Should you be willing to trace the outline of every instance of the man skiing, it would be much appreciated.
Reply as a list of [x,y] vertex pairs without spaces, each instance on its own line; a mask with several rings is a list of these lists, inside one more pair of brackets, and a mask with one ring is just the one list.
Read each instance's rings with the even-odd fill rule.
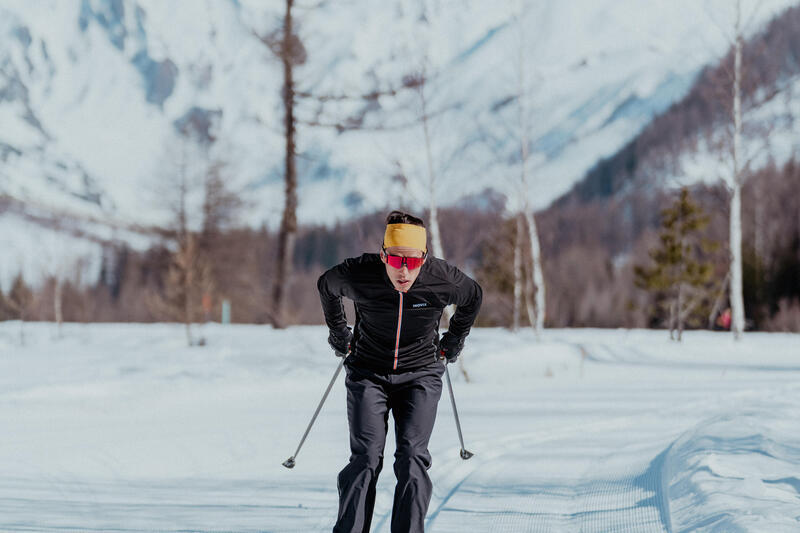
[[[392,533],[423,532],[425,517],[432,493],[432,483],[426,471],[432,466],[428,446],[442,389],[443,359],[449,364],[456,361],[481,305],[482,289],[476,282],[443,260],[428,256],[426,231],[422,219],[394,210],[389,216],[380,253],[368,253],[349,259],[325,272],[318,280],[318,288],[329,333],[328,342],[339,356],[345,356],[347,403],[351,453],[349,462],[338,475],[339,509],[334,533],[368,532],[371,524],[378,476],[382,468],[389,412],[393,414],[396,439],[394,470],[397,479],[391,523]],[[447,331],[439,339],[438,328],[443,309],[450,303],[458,306]],[[343,296],[352,299],[355,307],[355,329],[348,328],[342,301]]]

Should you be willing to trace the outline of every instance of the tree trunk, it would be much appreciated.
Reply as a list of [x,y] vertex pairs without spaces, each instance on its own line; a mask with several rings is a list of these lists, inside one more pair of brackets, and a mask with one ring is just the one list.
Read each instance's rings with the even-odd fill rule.
[[673,298],[672,302],[670,304],[669,319],[669,323],[668,325],[670,333],[670,340],[675,340],[675,333],[676,329],[675,325],[676,319],[676,304],[677,298]]
[[[418,88],[420,99],[422,121],[428,171],[429,213],[429,222],[428,227],[431,237],[431,248],[430,252],[433,256],[441,259],[445,259],[438,220],[438,205],[436,199],[436,174],[434,167],[428,119],[427,107],[427,103],[424,90],[425,90],[426,78],[424,72],[422,76],[422,81]],[[449,322],[455,311],[455,305],[448,305],[443,312],[443,322],[445,328],[449,327]]]
[[537,320],[537,316],[532,295],[532,293],[535,289],[531,280],[531,278],[526,276],[526,278],[523,283],[523,290],[525,305],[529,322],[529,323],[536,333],[537,338],[539,333],[540,332],[536,332],[535,327]]
[[421,87],[420,93],[422,104],[422,115],[425,145],[429,179],[429,226],[431,237],[431,251],[432,255],[441,259],[445,259],[438,221],[438,205],[436,199],[436,175],[434,169],[426,105],[424,94]]
[[518,24],[520,32],[520,38],[518,60],[518,99],[520,122],[520,177],[522,201],[522,211],[527,223],[530,241],[532,288],[536,293],[535,318],[531,318],[531,326],[539,338],[543,328],[545,313],[545,291],[541,265],[541,253],[536,224],[529,200],[529,193],[527,173],[527,161],[529,157],[528,143],[527,98],[525,83],[525,69],[524,30],[522,22],[525,5],[524,1],[520,1],[519,6]]
[[284,76],[283,99],[285,114],[285,202],[279,237],[277,261],[277,269],[273,294],[273,306],[272,321],[276,328],[286,327],[285,306],[285,295],[292,273],[292,262],[297,230],[297,222],[296,213],[298,201],[297,196],[297,181],[295,155],[296,148],[295,133],[296,133],[294,112],[295,98],[295,89],[293,75],[293,60],[291,52],[291,41],[293,36],[292,17],[293,0],[287,0],[283,31],[283,41],[281,52]]
[[193,342],[192,338],[191,333],[190,323],[186,322],[185,323],[185,330],[187,341],[188,346],[191,347],[193,346]]
[[63,313],[63,281],[57,276],[54,283],[54,315],[57,325],[58,337],[60,338],[62,333]]
[[537,336],[543,331],[546,313],[545,304],[545,285],[541,260],[541,253],[537,227],[532,210],[527,209],[525,214],[528,225],[528,229],[530,238],[533,285],[535,289],[535,306],[536,318],[534,326]]
[[683,283],[679,283],[678,287],[677,310],[676,316],[677,324],[677,340],[680,341],[682,340],[683,325],[683,319],[682,312],[684,304],[684,296]]
[[522,274],[522,233],[524,228],[522,216],[519,213],[516,217],[516,225],[513,268],[514,270],[514,279],[512,321],[512,330],[517,331],[520,326],[520,312],[522,296],[523,275]]
[[183,320],[185,325],[185,329],[187,337],[187,343],[190,348],[193,344],[193,340],[191,334],[191,323],[192,319],[191,312],[191,301],[190,296],[192,288],[192,282],[191,273],[193,258],[190,254],[192,253],[191,244],[187,238],[186,248],[182,251],[185,255],[184,260],[183,293]]
[[735,339],[740,339],[744,330],[743,276],[742,269],[741,220],[741,186],[735,182],[731,197],[730,218],[730,254],[731,267],[730,296],[732,316],[731,328],[734,334]]
[[732,331],[736,340],[740,339],[743,335],[745,318],[743,296],[741,214],[741,162],[742,154],[741,147],[742,125],[741,94],[742,47],[743,39],[740,22],[741,10],[740,1],[737,0],[736,8],[737,12],[735,25],[733,107],[734,132],[733,145],[733,164],[732,189],[730,209],[730,228],[731,278],[730,295],[732,314]]

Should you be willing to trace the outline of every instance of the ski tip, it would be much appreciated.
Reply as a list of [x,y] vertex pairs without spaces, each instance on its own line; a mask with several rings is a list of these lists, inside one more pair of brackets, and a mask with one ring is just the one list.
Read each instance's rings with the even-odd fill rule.
[[467,451],[466,449],[462,449],[460,452],[460,456],[463,460],[467,460],[474,456],[475,455],[471,452]]
[[295,464],[294,457],[291,457],[281,464],[283,465],[283,466],[289,469],[290,469],[294,468]]

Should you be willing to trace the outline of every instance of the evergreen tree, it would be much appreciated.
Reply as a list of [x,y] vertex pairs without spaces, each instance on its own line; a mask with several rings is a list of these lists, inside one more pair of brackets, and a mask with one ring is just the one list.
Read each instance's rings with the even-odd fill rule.
[[651,292],[656,302],[655,319],[666,322],[672,339],[680,340],[685,325],[696,326],[704,323],[707,306],[712,294],[713,261],[709,258],[719,245],[704,238],[702,234],[711,218],[703,212],[702,208],[691,200],[688,189],[683,187],[678,198],[672,205],[661,212],[662,224],[660,235],[660,246],[650,250],[649,254],[654,263],[651,267],[638,265],[634,267],[636,285]]
[[33,299],[33,293],[24,280],[22,273],[20,271],[15,278],[8,296],[6,299],[6,304],[10,309],[13,317],[18,319],[24,321],[26,317],[26,313]]

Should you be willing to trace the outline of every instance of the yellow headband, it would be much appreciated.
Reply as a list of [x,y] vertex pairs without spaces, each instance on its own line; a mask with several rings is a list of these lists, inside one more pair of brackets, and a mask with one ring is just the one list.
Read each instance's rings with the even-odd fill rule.
[[384,239],[384,248],[396,246],[408,247],[418,249],[424,252],[427,252],[426,241],[426,231],[424,227],[411,224],[399,223],[395,224],[388,224],[386,228]]

